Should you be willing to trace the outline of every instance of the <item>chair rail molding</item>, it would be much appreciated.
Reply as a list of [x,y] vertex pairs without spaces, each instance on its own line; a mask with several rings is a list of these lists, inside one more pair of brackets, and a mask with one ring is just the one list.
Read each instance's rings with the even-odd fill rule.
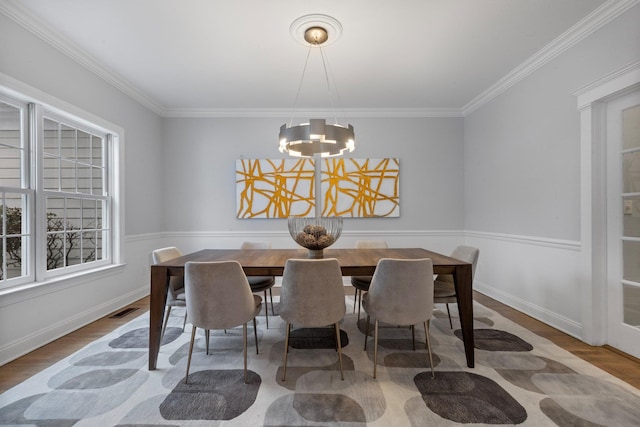
[[467,230],[464,236],[471,238],[471,237],[498,240],[509,242],[550,247],[555,248],[577,251],[581,251],[582,246],[580,241],[565,240],[533,236],[506,234],[502,233],[486,232],[473,231]]

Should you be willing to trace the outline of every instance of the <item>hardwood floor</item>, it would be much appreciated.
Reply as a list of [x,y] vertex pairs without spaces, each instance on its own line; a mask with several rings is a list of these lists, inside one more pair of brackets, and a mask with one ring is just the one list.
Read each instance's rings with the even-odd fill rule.
[[[77,351],[91,342],[107,334],[122,325],[128,322],[149,308],[149,296],[128,306],[52,342],[0,367],[0,393],[5,391]],[[121,317],[109,317],[114,314],[120,312],[126,308],[135,308],[138,309]]]
[[[126,307],[138,309],[121,317],[115,317],[107,316],[5,365],[0,368],[0,394],[44,369],[78,350],[84,346],[126,323],[149,307],[148,296]],[[592,347],[547,325],[481,294],[474,292],[474,298],[480,303],[498,312],[504,316],[572,353],[590,363],[617,377],[640,390],[640,360],[620,352],[608,346],[598,347]],[[351,288],[345,288],[347,295],[353,295]]]

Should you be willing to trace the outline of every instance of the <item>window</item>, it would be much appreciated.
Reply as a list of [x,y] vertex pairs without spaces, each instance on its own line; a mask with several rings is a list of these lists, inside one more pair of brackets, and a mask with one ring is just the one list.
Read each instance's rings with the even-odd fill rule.
[[0,288],[33,281],[41,281],[59,275],[92,270],[112,263],[113,221],[111,216],[112,196],[110,189],[112,183],[110,166],[112,162],[114,136],[98,126],[42,105],[22,103],[0,95],[0,189],[1,239]]
[[73,266],[98,262],[106,259],[108,251],[103,250],[105,242],[108,242],[109,222],[105,217],[109,211],[109,201],[107,183],[107,159],[106,152],[108,136],[91,129],[85,129],[51,115],[45,111],[42,120],[42,195],[46,220],[46,271],[65,269]]
[[29,172],[28,163],[29,159],[28,142],[26,136],[26,105],[18,102],[13,102],[0,98],[0,213],[1,217],[0,234],[1,238],[0,269],[0,283],[3,284],[11,281],[20,282],[27,278],[33,277],[31,266],[30,250],[32,246],[31,225],[29,221],[28,210],[33,200],[33,192],[29,187]]

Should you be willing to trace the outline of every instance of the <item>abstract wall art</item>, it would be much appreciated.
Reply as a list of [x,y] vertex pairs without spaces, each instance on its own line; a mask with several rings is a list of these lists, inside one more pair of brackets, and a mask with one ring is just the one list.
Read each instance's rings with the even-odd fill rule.
[[399,217],[400,213],[399,186],[399,158],[367,159],[329,158],[322,160],[321,181],[322,216],[363,217]]
[[236,163],[236,196],[237,218],[286,218],[292,215],[301,216],[313,216],[315,212],[315,163],[313,159],[238,159]]

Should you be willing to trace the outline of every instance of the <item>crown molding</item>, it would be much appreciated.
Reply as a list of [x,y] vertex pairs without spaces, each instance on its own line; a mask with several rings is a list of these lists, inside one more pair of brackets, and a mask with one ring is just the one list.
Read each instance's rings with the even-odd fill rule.
[[640,0],[609,0],[566,31],[542,49],[529,58],[464,106],[462,108],[463,115],[466,116],[492,100],[559,55],[633,7],[640,3]]
[[45,22],[28,11],[13,0],[2,0],[0,4],[0,13],[4,14],[35,35],[107,82],[128,96],[161,116],[164,110],[158,102],[138,89],[128,82],[124,78],[108,68],[83,49],[67,38],[55,32]]
[[578,110],[582,111],[591,107],[592,103],[601,100],[606,100],[608,96],[614,95],[621,91],[635,89],[640,83],[640,61],[636,61],[597,80],[577,90],[572,94],[577,98],[578,104]]
[[[418,118],[441,117],[464,117],[461,109],[449,108],[436,109],[432,108],[414,109],[404,108],[382,109],[353,108],[332,110],[318,109],[297,109],[293,115],[293,117],[306,119],[310,117],[367,118]],[[292,115],[291,109],[199,109],[188,108],[190,109],[165,109],[161,115],[165,117],[182,118],[241,118],[245,117],[260,118],[285,118],[290,119]]]

